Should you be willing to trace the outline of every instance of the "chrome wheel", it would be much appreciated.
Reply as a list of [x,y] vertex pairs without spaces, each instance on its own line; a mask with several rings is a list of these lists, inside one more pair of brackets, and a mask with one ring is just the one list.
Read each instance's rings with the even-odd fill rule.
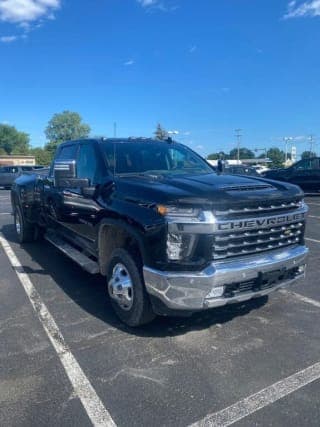
[[113,268],[111,277],[108,284],[108,289],[110,297],[118,304],[121,309],[128,311],[132,308],[134,295],[133,288],[133,284],[130,276],[125,266],[121,263],[117,263]]
[[15,226],[17,234],[20,235],[21,233],[21,228],[20,217],[18,212],[16,212],[15,217]]

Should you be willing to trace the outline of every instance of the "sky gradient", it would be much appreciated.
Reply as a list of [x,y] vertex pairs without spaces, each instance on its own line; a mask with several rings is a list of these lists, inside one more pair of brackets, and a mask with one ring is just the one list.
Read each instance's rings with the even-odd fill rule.
[[[242,145],[253,149],[274,146],[284,149],[283,137],[295,136],[298,154],[308,148],[307,138],[310,133],[320,137],[320,0],[289,2],[285,0],[18,0],[0,0],[0,122],[14,125],[20,130],[29,133],[32,146],[41,146],[46,142],[44,130],[52,114],[66,110],[78,111],[92,129],[92,135],[113,136],[113,123],[117,122],[117,136],[150,136],[159,122],[168,130],[180,132],[175,138],[187,144],[203,155],[218,151],[229,151],[236,146],[235,128],[243,129]],[[315,147],[320,153],[320,144]]]

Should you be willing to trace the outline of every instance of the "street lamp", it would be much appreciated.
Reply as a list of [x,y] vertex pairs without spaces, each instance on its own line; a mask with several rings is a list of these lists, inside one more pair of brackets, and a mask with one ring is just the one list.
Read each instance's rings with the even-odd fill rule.
[[285,164],[287,164],[288,156],[288,143],[290,143],[295,138],[291,137],[284,137],[283,139],[285,143]]

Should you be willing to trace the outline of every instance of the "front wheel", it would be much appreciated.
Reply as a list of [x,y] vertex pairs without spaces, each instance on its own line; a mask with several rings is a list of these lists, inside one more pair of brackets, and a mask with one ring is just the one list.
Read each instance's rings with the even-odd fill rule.
[[148,323],[154,319],[155,315],[152,309],[143,281],[142,275],[137,262],[134,259],[126,250],[119,248],[112,253],[107,275],[108,287],[108,293],[110,297],[113,308],[120,319],[129,326],[136,327]]

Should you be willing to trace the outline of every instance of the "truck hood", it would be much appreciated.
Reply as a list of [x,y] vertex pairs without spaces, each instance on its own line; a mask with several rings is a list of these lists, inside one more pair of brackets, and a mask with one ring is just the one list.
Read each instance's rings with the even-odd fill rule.
[[251,202],[287,199],[285,200],[301,198],[303,194],[299,187],[286,183],[266,179],[258,177],[248,177],[237,175],[217,175],[213,173],[202,175],[164,176],[159,177],[141,176],[134,175],[129,177],[117,178],[116,183],[117,196],[125,195],[126,200],[149,203],[148,202],[168,204],[177,203],[185,204],[218,205],[224,204],[233,205],[247,205]]

